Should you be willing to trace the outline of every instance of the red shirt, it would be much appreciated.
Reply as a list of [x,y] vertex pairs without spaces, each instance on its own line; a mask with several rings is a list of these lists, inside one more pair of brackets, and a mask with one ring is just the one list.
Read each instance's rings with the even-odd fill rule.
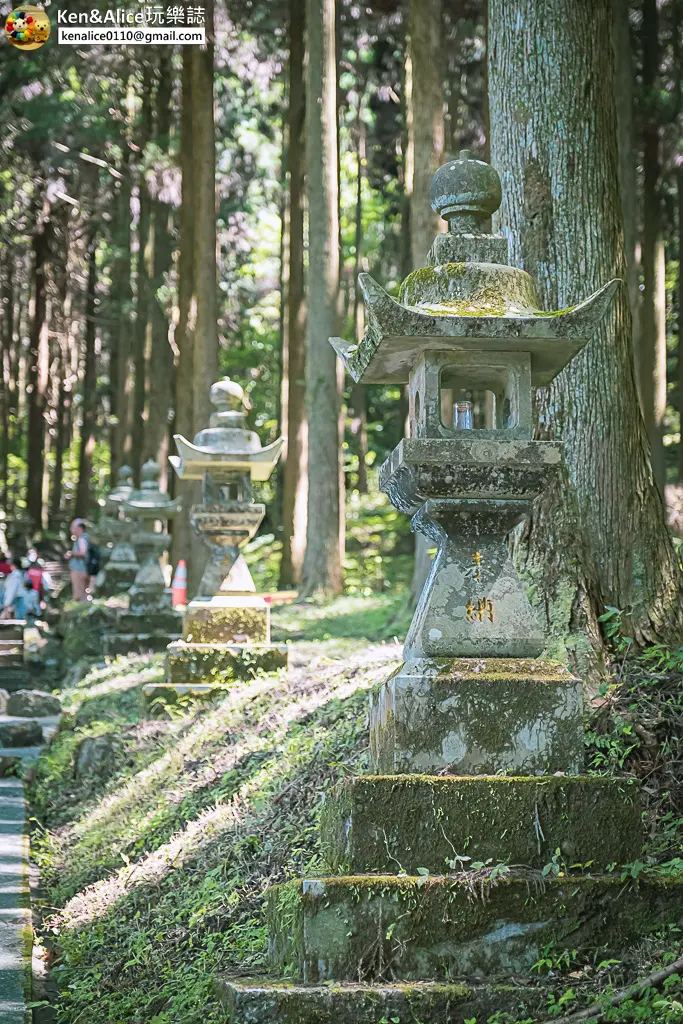
[[0,574],[7,576],[11,573],[12,569],[10,565],[7,561],[0,561]]
[[34,590],[39,593],[40,597],[43,598],[43,575],[42,571],[38,566],[27,570],[26,575],[31,582]]

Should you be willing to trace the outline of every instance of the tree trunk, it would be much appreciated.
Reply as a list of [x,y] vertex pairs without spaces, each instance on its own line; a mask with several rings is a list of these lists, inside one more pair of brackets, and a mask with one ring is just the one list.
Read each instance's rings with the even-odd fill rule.
[[[193,357],[195,309],[191,309],[194,290],[194,195],[193,174],[194,168],[193,145],[192,70],[191,47],[184,47],[183,54],[181,89],[180,157],[182,188],[179,216],[179,240],[177,270],[178,292],[178,318],[175,333],[175,340],[178,353],[175,377],[175,404],[174,431],[190,440],[194,438],[195,430],[193,411]],[[199,489],[193,482],[175,480],[175,493],[183,499],[182,508],[173,525],[172,562],[176,565],[180,559],[189,560],[193,541],[188,512]]]
[[660,128],[658,112],[657,83],[659,54],[657,0],[643,0],[642,21],[643,56],[643,88],[645,111],[643,130],[643,217],[642,250],[643,284],[640,352],[636,364],[641,405],[652,452],[652,465],[660,491],[664,494],[665,478],[664,452],[662,435],[663,417],[658,401],[659,343],[657,316],[656,278],[657,246],[660,233],[660,206],[659,185],[661,169],[660,156]]
[[[164,182],[160,172],[156,185],[156,194],[153,200],[154,252],[150,290],[151,318],[151,348],[149,370],[149,402],[146,450],[157,462],[160,468],[160,484],[163,490],[168,483],[169,415],[172,406],[173,360],[169,339],[169,319],[158,295],[172,266],[171,207],[158,196]],[[156,144],[163,155],[169,151],[172,110],[173,69],[170,51],[162,47],[159,59],[159,80],[156,99],[157,117]]]
[[70,324],[69,259],[70,240],[68,222],[65,217],[62,226],[60,252],[54,268],[56,292],[55,310],[56,314],[55,323],[57,336],[56,377],[57,375],[54,448],[55,458],[48,518],[50,529],[55,530],[58,524],[63,495],[63,465],[66,448],[66,427],[67,405],[69,394],[69,365],[68,361]]
[[286,422],[287,446],[283,477],[283,545],[280,572],[280,588],[298,585],[302,570],[306,541],[308,479],[307,468],[308,425],[306,417],[306,315],[304,295],[304,200],[305,122],[304,52],[305,6],[300,0],[290,0],[290,47],[287,170],[289,192],[288,251],[287,307],[285,311],[286,343],[283,347],[283,390],[286,394]]
[[[549,0],[541,7],[532,0],[489,0],[492,161],[502,175],[504,197],[499,217],[511,241],[511,263],[523,266],[537,281],[543,306],[550,310],[572,305],[612,278],[625,276],[610,38],[610,0]],[[563,439],[565,477],[538,500],[517,552],[538,588],[558,654],[567,652],[575,664],[586,651],[585,622],[599,647],[595,618],[607,604],[622,609],[625,632],[637,641],[681,639],[680,569],[664,520],[663,502],[653,480],[645,431],[638,410],[631,356],[630,315],[626,291],[621,289],[606,324],[550,387],[538,393],[538,436]],[[570,637],[579,622],[581,631]]]
[[14,320],[13,313],[14,295],[13,264],[8,247],[3,251],[5,256],[3,269],[1,311],[2,320],[0,324],[1,350],[0,372],[2,376],[2,403],[0,429],[0,506],[7,515],[8,505],[9,461],[10,435],[11,375],[12,352],[14,344]]
[[677,167],[677,203],[678,225],[678,251],[679,259],[678,282],[678,314],[677,318],[678,330],[678,342],[677,346],[678,360],[678,404],[680,424],[679,428],[680,436],[678,448],[678,471],[679,481],[683,483],[683,162]]
[[114,345],[115,359],[110,371],[113,399],[112,411],[115,417],[115,426],[112,432],[110,474],[112,485],[116,478],[118,469],[132,460],[132,402],[133,376],[131,370],[134,330],[131,317],[133,302],[131,280],[131,208],[130,152],[127,148],[122,164],[123,175],[118,184],[119,190],[116,204],[117,214],[114,230],[115,257],[112,273],[111,301],[110,305],[115,321],[112,331],[115,335]]
[[307,175],[309,222],[309,299],[307,336],[306,397],[309,430],[308,453],[308,509],[307,544],[302,575],[302,595],[309,596],[317,592],[337,594],[342,592],[342,532],[340,528],[343,499],[340,486],[341,441],[339,427],[340,405],[336,356],[327,339],[337,334],[339,291],[339,246],[335,18],[335,0],[307,0],[308,64],[306,114]]
[[[441,72],[442,22],[442,0],[408,0],[408,44],[406,62],[406,110],[408,130],[408,143],[406,157],[406,192],[409,197],[411,271],[425,266],[427,255],[435,236],[443,228],[443,222],[431,209],[428,199],[432,176],[444,159],[444,108]],[[430,541],[418,533],[415,544],[415,559],[411,591],[411,604],[416,603],[424,587],[432,562]]]
[[136,310],[133,357],[134,375],[132,422],[131,466],[134,470],[136,483],[139,487],[141,468],[147,457],[146,435],[147,356],[151,340],[151,309],[150,294],[154,246],[152,200],[145,180],[144,165],[145,150],[151,139],[153,119],[152,66],[148,60],[144,66],[142,89],[142,104],[140,136],[139,203]]
[[192,90],[195,217],[194,234],[194,303],[195,307],[193,385],[193,413],[196,430],[208,425],[211,408],[209,393],[218,376],[216,224],[215,141],[214,106],[214,59],[213,4],[211,0],[206,8],[206,48],[192,47]]
[[640,271],[637,248],[638,230],[638,212],[637,157],[633,117],[633,83],[634,73],[629,23],[629,0],[612,0],[612,39],[615,64],[615,100],[616,108],[619,170],[619,185],[623,219],[626,268],[626,282],[632,321],[632,345],[634,359],[638,361],[641,346],[640,333],[641,299],[639,284]]
[[[353,325],[356,339],[362,339],[364,332],[364,309],[360,294],[359,275],[362,269],[362,238],[363,190],[365,151],[365,127],[362,116],[363,89],[358,85],[357,140],[357,171],[355,221],[355,254],[353,304]],[[353,384],[351,394],[352,413],[351,430],[355,440],[356,453],[358,460],[358,491],[363,494],[368,492],[367,469],[368,439],[367,434],[367,403],[366,386],[359,384]]]
[[79,459],[78,481],[74,514],[85,519],[89,514],[92,496],[91,484],[93,457],[96,440],[97,388],[95,306],[97,244],[95,238],[90,238],[87,250],[87,288],[85,306],[85,314],[82,417]]
[[49,354],[45,275],[50,251],[50,210],[46,201],[33,235],[33,263],[34,293],[27,378],[28,417],[27,438],[27,476],[26,499],[27,514],[31,519],[35,530],[42,527],[42,497],[44,460],[46,391],[48,380]]

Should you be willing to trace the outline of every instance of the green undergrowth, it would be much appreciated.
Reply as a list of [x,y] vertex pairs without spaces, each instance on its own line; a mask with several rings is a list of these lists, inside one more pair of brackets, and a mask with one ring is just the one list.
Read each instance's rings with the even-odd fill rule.
[[[211,991],[216,972],[254,974],[266,968],[266,936],[263,912],[263,893],[271,885],[319,868],[317,823],[322,793],[346,774],[367,768],[367,688],[396,663],[398,647],[333,641],[298,645],[288,677],[275,674],[232,686],[223,700],[213,706],[185,705],[166,720],[144,720],[139,700],[140,684],[161,678],[161,658],[128,658],[92,672],[64,695],[68,710],[64,726],[39,762],[30,793],[37,820],[32,846],[43,876],[46,933],[55,943],[54,975],[61,993],[57,1020],[63,1024],[161,1024],[223,1021]],[[79,773],[79,759],[92,743],[102,744],[106,757],[96,768]]]

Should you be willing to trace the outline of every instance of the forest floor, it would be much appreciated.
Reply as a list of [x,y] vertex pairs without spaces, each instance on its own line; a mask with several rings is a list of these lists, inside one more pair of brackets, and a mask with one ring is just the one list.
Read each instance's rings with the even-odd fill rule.
[[[327,605],[297,605],[274,609],[274,637],[292,639],[290,671],[233,685],[220,702],[206,707],[185,702],[161,718],[147,718],[140,703],[141,684],[163,678],[161,656],[123,658],[92,670],[62,692],[66,712],[59,733],[40,758],[30,792],[36,822],[31,845],[44,885],[43,936],[60,996],[57,1019],[62,1024],[214,1024],[225,1020],[212,988],[216,973],[257,975],[268,970],[264,894],[273,883],[322,871],[317,826],[322,794],[344,776],[369,771],[367,690],[398,663],[408,618],[404,596],[345,597]],[[653,870],[675,876],[683,867],[683,654],[659,648],[632,660],[623,646],[593,706],[588,755],[591,772],[638,776],[644,783],[649,842],[642,861],[616,868],[627,882]],[[679,932],[674,928],[643,940],[622,962],[587,959],[576,951],[549,950],[523,981],[530,986],[549,985],[547,1019],[557,1018],[682,956]],[[606,1020],[682,1021],[681,982],[676,974],[666,987],[607,1015]],[[496,1014],[495,1024],[516,1019]],[[572,869],[553,862],[548,870]]]

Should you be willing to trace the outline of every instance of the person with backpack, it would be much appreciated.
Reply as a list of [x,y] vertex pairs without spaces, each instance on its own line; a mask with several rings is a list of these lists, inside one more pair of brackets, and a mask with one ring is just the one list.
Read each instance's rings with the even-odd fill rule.
[[84,521],[78,518],[71,522],[71,533],[74,540],[72,550],[66,553],[69,564],[73,600],[79,602],[88,600],[88,589],[91,575],[88,569],[88,558],[89,542]]
[[18,560],[11,557],[8,560],[11,571],[6,580],[1,617],[3,619],[23,619],[25,614],[25,578]]

